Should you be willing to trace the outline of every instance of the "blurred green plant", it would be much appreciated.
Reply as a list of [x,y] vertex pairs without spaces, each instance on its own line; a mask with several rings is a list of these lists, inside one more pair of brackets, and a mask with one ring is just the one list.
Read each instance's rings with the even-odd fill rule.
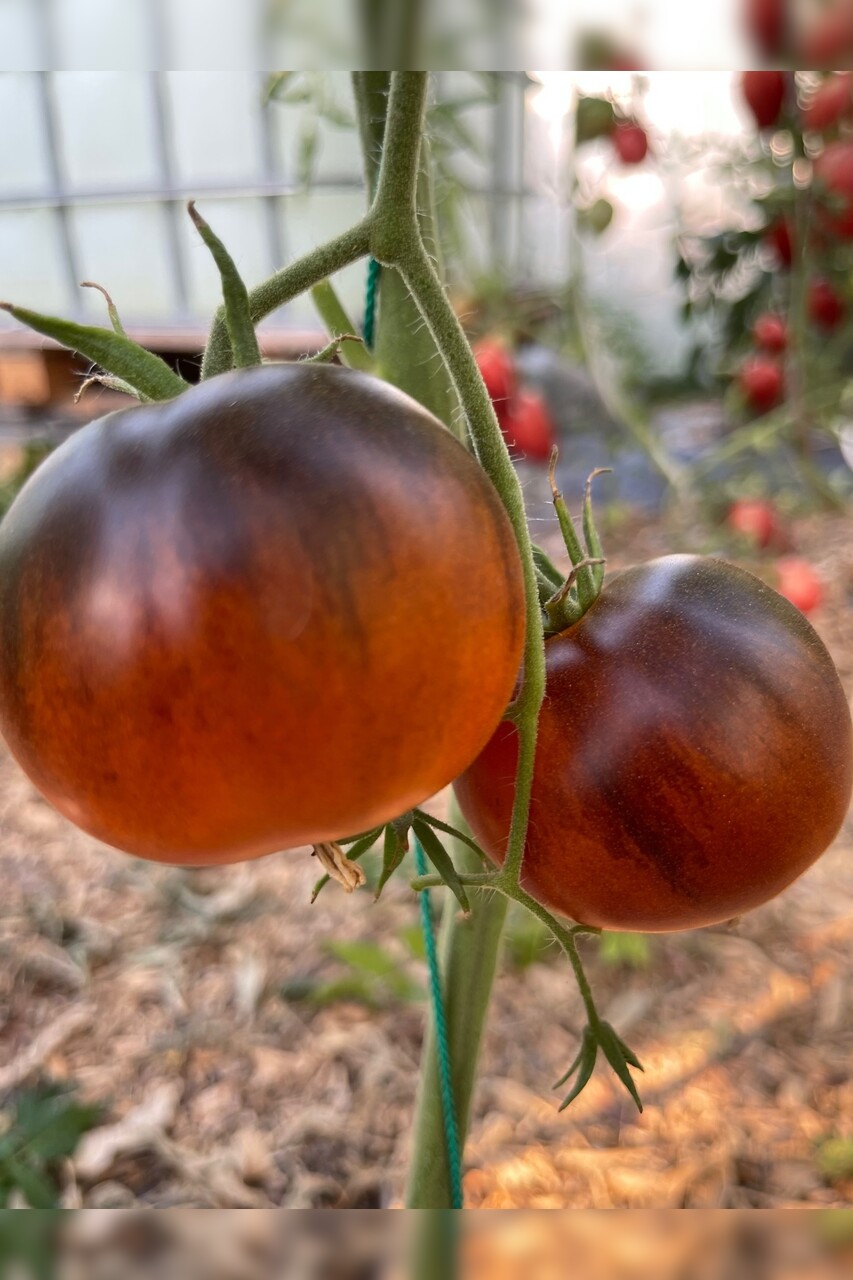
[[53,450],[53,446],[44,442],[33,442],[25,445],[21,462],[12,475],[0,483],[0,516],[6,511],[26,481],[42,462]]
[[[373,1010],[400,1004],[422,1002],[426,997],[426,989],[407,964],[405,954],[402,961],[399,948],[389,948],[371,940],[330,940],[325,945],[325,950],[332,959],[338,962],[342,972],[330,978],[312,977],[290,979],[281,989],[281,995],[287,1001],[304,1002],[315,1007],[322,1007],[346,1001],[362,1004]],[[410,961],[421,961],[423,957],[423,941],[418,929],[399,930],[396,937]]]
[[16,1192],[32,1209],[54,1209],[59,1205],[59,1174],[62,1161],[73,1154],[82,1135],[97,1125],[101,1113],[99,1107],[78,1102],[72,1090],[54,1083],[44,1082],[17,1095],[0,1115],[0,1208],[5,1208]]

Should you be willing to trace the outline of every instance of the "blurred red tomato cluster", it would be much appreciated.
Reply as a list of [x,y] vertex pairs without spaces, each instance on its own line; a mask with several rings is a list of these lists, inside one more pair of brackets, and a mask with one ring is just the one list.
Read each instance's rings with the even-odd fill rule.
[[474,345],[474,352],[478,366],[495,409],[503,435],[513,456],[539,463],[548,463],[556,442],[556,431],[551,413],[543,397],[537,392],[520,386],[514,356],[508,345],[499,338],[490,336],[482,339]]

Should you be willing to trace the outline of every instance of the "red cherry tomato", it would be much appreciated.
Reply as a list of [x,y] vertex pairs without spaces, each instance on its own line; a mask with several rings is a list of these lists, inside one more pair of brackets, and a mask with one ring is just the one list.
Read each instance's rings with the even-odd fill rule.
[[781,366],[769,356],[758,355],[746,360],[739,373],[739,385],[747,405],[758,413],[766,413],[782,401],[784,397],[784,374]]
[[[778,895],[829,846],[847,813],[853,782],[853,735],[847,699],[829,654],[803,614],[753,575],[719,560],[672,555],[615,577],[580,622],[546,642],[547,684],[540,720],[522,883],[533,897],[554,910],[586,924],[618,930],[663,931],[698,927],[730,919]],[[506,721],[455,785],[460,805],[478,841],[496,862],[505,856],[513,800],[517,752],[517,729]]]
[[556,431],[551,414],[543,397],[535,391],[521,390],[511,404],[502,426],[508,447],[513,454],[535,462],[548,462],[556,442]]
[[746,0],[743,18],[745,28],[760,52],[770,60],[784,52],[787,42],[787,16],[785,6],[788,0]]
[[812,17],[799,42],[797,65],[818,69],[832,69],[840,67],[853,50],[853,4],[848,0],[834,0],[819,13]]
[[[517,676],[524,631],[521,569],[508,519],[487,476],[449,432],[415,401],[377,379],[336,366],[306,364],[269,364],[210,379],[169,401],[125,409],[86,426],[55,451],[21,490],[0,528],[0,727],[17,760],[46,797],[72,821],[106,842],[149,859],[190,864],[227,863],[367,829],[391,819],[449,783],[487,741],[505,708]],[[471,590],[484,594],[471,609]]]
[[776,564],[777,578],[777,591],[805,614],[811,613],[822,603],[824,595],[823,585],[814,568],[807,560],[792,556],[780,559]]
[[743,97],[760,128],[769,128],[776,124],[782,109],[786,92],[786,82],[784,74],[780,71],[744,71],[741,78],[741,89]]
[[766,548],[775,540],[779,531],[779,523],[776,510],[772,503],[757,499],[739,499],[732,504],[727,515],[727,523],[731,530],[747,539],[760,548]]
[[819,189],[818,196],[823,191],[831,202],[831,208],[827,207],[823,214],[825,224],[842,239],[853,239],[853,142],[839,141],[831,144],[817,159],[814,166],[814,180]]
[[793,260],[793,245],[790,225],[786,220],[781,219],[769,227],[763,237],[764,241],[773,252],[783,268],[790,268]]
[[634,122],[624,122],[618,124],[612,135],[614,146],[621,162],[627,165],[636,165],[641,163],[646,157],[648,153],[648,138],[644,129],[638,124]]
[[489,394],[499,417],[508,412],[509,406],[516,392],[517,380],[515,364],[512,353],[508,346],[499,339],[487,337],[480,340],[473,347],[475,358]]
[[764,313],[757,318],[752,331],[754,341],[759,348],[778,355],[786,349],[788,336],[786,321],[781,317],[772,313]]
[[853,111],[853,77],[848,73],[832,74],[817,90],[802,110],[803,128],[817,131],[826,129],[837,123]]
[[826,330],[832,330],[838,327],[845,316],[846,307],[830,282],[823,278],[816,278],[808,283],[808,308],[810,319],[817,325]]

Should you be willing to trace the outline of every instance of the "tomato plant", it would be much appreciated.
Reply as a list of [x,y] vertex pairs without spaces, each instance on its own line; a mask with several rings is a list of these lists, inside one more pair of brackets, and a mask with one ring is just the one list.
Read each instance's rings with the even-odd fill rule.
[[[106,842],[147,857],[180,862],[226,862],[364,830],[403,813],[449,782],[488,737],[506,706],[517,672],[524,633],[521,573],[508,520],[486,475],[453,437],[415,402],[377,379],[329,365],[269,365],[216,378],[169,403],[126,410],[81,429],[36,473],[13,504],[0,533],[0,723],[24,769],[62,812]],[[464,606],[471,583],[485,596],[474,613]],[[403,625],[416,611],[418,626]]]
[[[838,676],[820,640],[799,612],[757,578],[722,561],[674,555],[617,575],[577,624],[547,640],[547,692],[541,715],[522,883],[537,900],[575,920],[610,929],[652,931],[697,927],[729,919],[771,898],[799,875],[829,846],[847,811],[853,783],[850,712]],[[505,723],[455,786],[462,810],[482,845],[498,860],[504,855],[512,805],[517,741],[514,726]]]

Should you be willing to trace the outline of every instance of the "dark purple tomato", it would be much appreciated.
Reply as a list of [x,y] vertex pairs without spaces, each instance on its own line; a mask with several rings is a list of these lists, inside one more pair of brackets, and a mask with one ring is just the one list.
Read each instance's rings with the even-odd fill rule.
[[[522,882],[532,896],[555,911],[587,924],[619,930],[666,931],[707,925],[737,916],[777,895],[821,855],[839,830],[850,801],[853,770],[850,711],[832,660],[812,627],[794,606],[748,572],[714,559],[674,555],[625,572],[606,585],[599,599],[576,625],[546,642],[547,688],[541,718]],[[499,862],[504,857],[515,788],[516,728],[504,721],[484,751],[455,784],[462,811],[485,850]]]
[[65,816],[107,843],[150,859],[189,864],[223,863],[352,834],[391,819],[449,783],[485,744],[504,711],[518,672],[524,633],[522,574],[509,521],[490,481],[455,438],[413,400],[374,378],[328,365],[280,364],[219,376],[167,403],[134,407],[87,425],[54,453],[25,486],[0,526],[0,726],[12,751],[35,785]]

